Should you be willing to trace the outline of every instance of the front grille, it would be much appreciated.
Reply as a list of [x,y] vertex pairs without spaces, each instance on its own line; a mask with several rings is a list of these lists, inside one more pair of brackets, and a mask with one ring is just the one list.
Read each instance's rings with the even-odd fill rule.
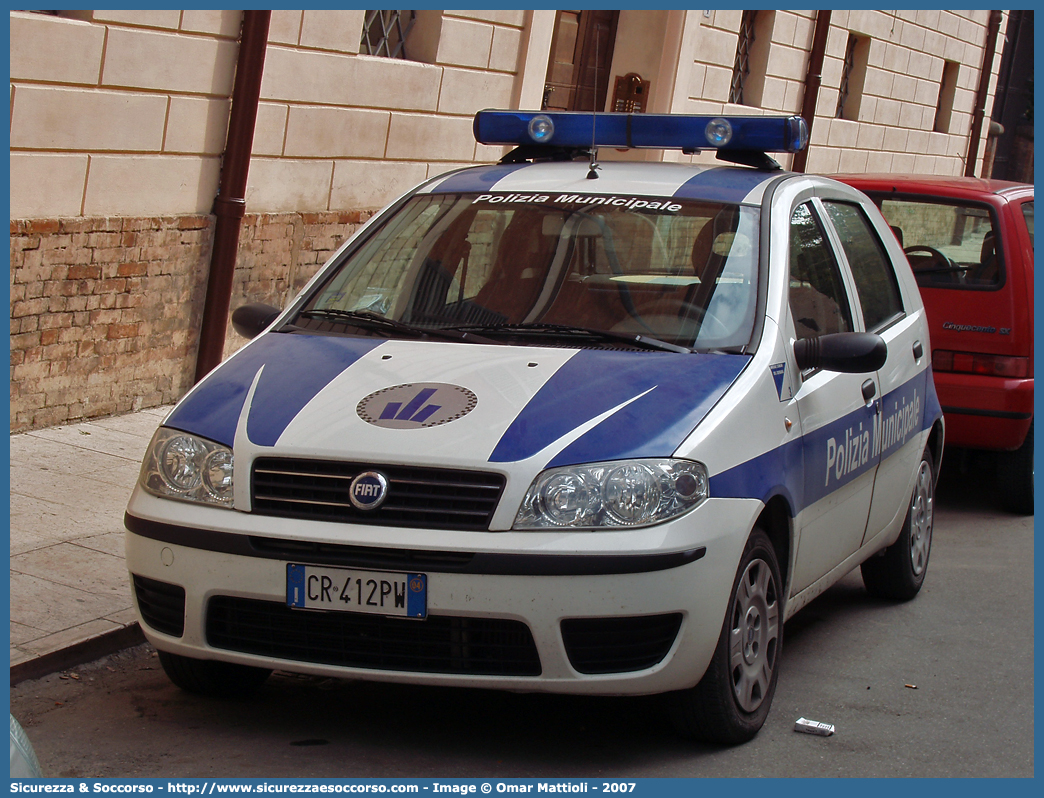
[[[401,526],[482,531],[488,528],[505,483],[503,475],[482,472],[403,466],[388,466],[302,459],[260,458],[254,463],[252,479],[253,511],[264,515],[387,526]],[[357,475],[368,470],[379,470],[389,481],[387,500],[375,510],[359,510],[349,501],[349,486]]]
[[613,673],[637,671],[654,666],[666,656],[676,638],[682,619],[680,612],[661,615],[618,618],[591,618],[563,620],[561,624],[563,639],[569,660],[574,669],[585,674]]
[[520,621],[431,615],[423,620],[352,613],[294,610],[281,603],[217,595],[208,602],[206,634],[209,645],[221,649],[300,662],[372,669],[432,673],[527,676],[539,676],[542,669],[530,629]]
[[176,637],[180,637],[184,634],[185,604],[185,589],[180,586],[151,579],[136,575],[132,575],[134,589],[138,605],[143,621],[150,627],[159,632]]

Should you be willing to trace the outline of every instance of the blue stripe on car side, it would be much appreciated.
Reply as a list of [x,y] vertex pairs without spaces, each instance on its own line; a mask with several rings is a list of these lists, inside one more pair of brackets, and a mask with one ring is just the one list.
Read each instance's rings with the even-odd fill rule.
[[[932,399],[935,393],[930,371],[926,369],[904,384],[883,397],[881,404],[880,440],[875,441],[875,447],[879,449],[882,461],[904,446],[911,437],[930,427],[938,415],[932,415]],[[930,392],[926,389],[931,386]]]
[[[941,415],[930,371],[926,370],[882,398],[881,424],[874,424],[875,410],[862,407],[844,417],[784,445],[715,475],[710,478],[710,496],[724,498],[755,498],[765,502],[777,495],[784,495],[794,514],[819,501],[897,452],[914,435],[930,428]],[[865,450],[860,436],[866,432]]]
[[796,439],[752,459],[711,477],[709,481],[710,496],[717,498],[756,498],[766,503],[776,495],[782,495],[796,514],[805,506],[803,477],[804,473],[803,456],[803,439]]
[[512,462],[526,459],[597,416],[648,391],[645,395],[606,419],[557,454],[549,466],[634,457],[669,456],[731,384],[750,360],[745,355],[727,355],[619,352],[599,350],[581,350],[551,377],[507,429],[490,456],[490,462]]
[[229,446],[233,443],[239,417],[248,391],[258,370],[266,366],[255,393],[247,427],[250,440],[259,445],[272,446],[289,423],[311,399],[334,378],[362,356],[383,342],[379,339],[299,335],[270,332],[239,352],[215,370],[170,416],[167,425]]
[[499,164],[476,168],[466,170],[452,175],[433,189],[431,193],[464,193],[485,192],[491,190],[494,185],[505,177],[530,164]]
[[876,409],[861,406],[857,410],[802,437],[804,479],[800,507],[811,505],[874,468],[880,463],[879,451],[874,448]]
[[684,183],[675,192],[673,197],[684,199],[702,199],[739,204],[754,189],[767,180],[779,174],[751,169],[747,170],[723,167],[707,169]]

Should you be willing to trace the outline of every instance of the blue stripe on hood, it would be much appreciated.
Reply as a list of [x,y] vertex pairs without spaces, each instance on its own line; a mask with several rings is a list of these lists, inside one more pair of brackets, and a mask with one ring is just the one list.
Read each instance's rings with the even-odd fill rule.
[[292,419],[335,377],[361,357],[385,341],[378,339],[298,335],[272,332],[265,335],[218,367],[169,417],[167,425],[229,446],[233,444],[237,425],[247,393],[259,368],[266,366],[255,393],[247,427],[250,440],[258,445],[272,446]]
[[552,376],[509,427],[491,454],[490,462],[509,462],[527,459],[595,417],[648,391],[645,395],[610,416],[560,452],[547,467],[628,458],[669,456],[718,400],[750,360],[748,356],[582,350]]

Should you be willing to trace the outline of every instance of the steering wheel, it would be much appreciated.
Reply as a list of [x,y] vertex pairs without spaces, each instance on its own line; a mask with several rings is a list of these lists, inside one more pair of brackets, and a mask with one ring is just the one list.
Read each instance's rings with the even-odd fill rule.
[[[957,271],[961,268],[946,255],[936,248],[926,245],[914,245],[903,249],[904,253],[908,255],[920,253],[927,253],[931,259],[930,263],[938,262],[937,266],[927,268],[933,271]],[[923,271],[928,270],[925,268],[919,269],[915,268],[915,271]]]
[[725,322],[705,308],[700,307],[691,303],[683,303],[680,309],[679,315],[684,318],[690,318],[700,321],[700,335],[712,339],[719,339],[729,336],[733,331]]

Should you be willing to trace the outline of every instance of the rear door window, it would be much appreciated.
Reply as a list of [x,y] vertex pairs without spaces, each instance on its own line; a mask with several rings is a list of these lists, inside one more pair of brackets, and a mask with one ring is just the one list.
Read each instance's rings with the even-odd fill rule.
[[903,305],[893,266],[863,210],[855,204],[825,200],[824,206],[840,240],[854,278],[866,329],[875,332],[903,314]]
[[995,220],[988,206],[969,203],[945,202],[939,200],[889,197],[881,199],[881,211],[904,248],[920,287],[955,288],[987,290],[999,288],[1004,282],[1004,270],[997,238]]
[[1022,204],[1021,208],[1029,236],[1031,246],[1033,246],[1034,238],[1034,216],[1033,201],[1032,200]]

